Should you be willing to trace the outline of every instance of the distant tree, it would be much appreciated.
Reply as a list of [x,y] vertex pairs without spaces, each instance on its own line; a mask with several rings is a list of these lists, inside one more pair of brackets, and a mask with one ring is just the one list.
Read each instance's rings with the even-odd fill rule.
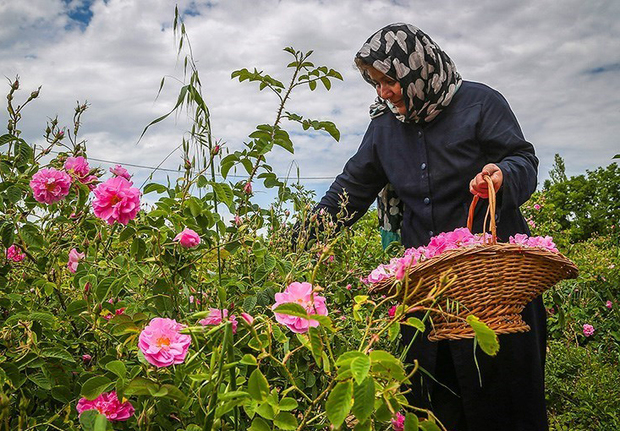
[[564,169],[564,162],[560,156],[556,155],[554,166],[550,172],[551,180],[545,181],[543,192],[546,210],[553,212],[553,218],[560,226],[563,231],[567,232],[573,242],[586,240],[594,234],[605,235],[610,234],[618,225],[620,221],[620,168],[617,163],[613,163],[605,168],[600,167],[593,171],[586,171],[586,174],[567,178]]
[[564,182],[568,180],[565,170],[565,164],[563,159],[560,155],[556,153],[554,157],[554,164],[549,172],[550,180],[546,180],[544,184],[545,189],[549,188],[552,184],[556,184]]

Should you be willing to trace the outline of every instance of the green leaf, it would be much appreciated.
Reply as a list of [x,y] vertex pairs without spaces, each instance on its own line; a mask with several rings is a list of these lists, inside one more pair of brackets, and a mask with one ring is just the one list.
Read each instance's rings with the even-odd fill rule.
[[298,403],[294,398],[286,397],[279,401],[279,407],[281,411],[291,411],[297,408],[298,407]]
[[42,350],[40,354],[41,357],[61,359],[70,362],[75,362],[73,357],[67,350],[60,348],[56,347],[54,348],[50,348]]
[[252,373],[248,381],[248,391],[252,397],[256,400],[260,402],[264,402],[269,394],[269,386],[268,382],[266,378],[261,371],[257,367]]
[[126,376],[127,372],[125,364],[121,361],[119,360],[115,360],[105,364],[105,368],[113,373],[119,377],[124,379]]
[[125,395],[129,396],[132,395],[149,395],[153,392],[156,392],[158,388],[158,384],[151,380],[141,377],[136,377],[128,384],[124,391]]
[[10,186],[5,190],[5,194],[9,202],[13,203],[14,204],[18,202],[21,198],[22,194],[22,190],[19,188],[14,186]]
[[32,375],[28,375],[27,378],[41,388],[49,391],[51,388],[51,384],[47,378],[41,373],[39,373]]
[[169,189],[165,186],[160,184],[154,183],[150,183],[145,186],[143,190],[143,194],[147,194],[153,192],[157,192],[155,193],[162,194],[164,193]]
[[337,428],[341,426],[351,410],[353,397],[353,383],[350,379],[346,381],[338,383],[330,393],[325,406],[327,416],[331,423]]
[[418,418],[415,414],[411,413],[407,413],[405,417],[404,426],[404,431],[418,431],[419,427],[419,422]]
[[397,338],[400,332],[400,326],[398,322],[394,322],[389,326],[388,331],[388,339],[391,343],[392,342]]
[[89,400],[93,400],[102,393],[106,391],[113,384],[110,379],[104,376],[96,376],[87,380],[83,385],[81,391],[81,395]]
[[361,384],[365,380],[369,373],[371,364],[369,356],[358,356],[352,360],[350,366],[352,374],[357,384]]
[[285,430],[293,430],[297,429],[298,423],[296,418],[293,414],[285,412],[280,412],[274,419],[274,425],[280,429]]
[[414,327],[423,333],[425,330],[425,325],[423,321],[418,318],[414,317],[410,317],[404,321],[400,322],[403,324]]
[[256,417],[252,422],[251,426],[249,427],[248,431],[271,431],[271,428],[266,421],[259,417]]
[[476,339],[481,348],[487,355],[494,356],[498,353],[500,347],[498,338],[494,331],[491,329],[483,322],[473,315],[469,315],[466,319],[467,323],[471,326],[475,333]]
[[14,224],[9,222],[10,223],[5,223],[1,225],[1,228],[0,235],[2,239],[2,243],[5,247],[6,248],[10,247],[12,245],[14,241],[14,231],[15,229]]
[[438,425],[433,422],[429,421],[424,421],[419,423],[419,428],[423,431],[441,431],[441,430]]
[[372,414],[374,410],[375,392],[375,385],[373,377],[368,377],[359,384],[354,385],[353,395],[354,401],[351,411],[360,422],[365,422]]
[[325,87],[328,92],[331,88],[331,83],[329,79],[330,78],[324,77],[320,77],[321,81]]
[[108,429],[108,422],[106,417],[95,409],[91,409],[85,411],[79,415],[79,421],[84,431],[104,431]]
[[66,311],[67,315],[72,316],[76,316],[80,314],[82,312],[87,310],[87,302],[84,300],[78,300],[71,302],[67,307]]
[[32,245],[34,246],[41,247],[45,242],[42,235],[39,230],[34,224],[27,223],[22,226],[20,230],[20,234],[24,240],[28,245]]
[[140,237],[135,237],[132,243],[130,250],[131,256],[136,260],[141,260],[144,256],[146,252],[146,244],[143,239],[139,238]]
[[253,355],[249,354],[245,354],[238,363],[246,365],[250,365],[254,366],[257,365],[257,361],[255,357]]
[[218,200],[227,205],[230,209],[233,203],[234,197],[234,193],[230,186],[226,183],[210,182],[211,186],[212,186]]
[[131,238],[136,234],[136,230],[131,226],[126,226],[120,234],[118,238],[119,242],[123,242]]

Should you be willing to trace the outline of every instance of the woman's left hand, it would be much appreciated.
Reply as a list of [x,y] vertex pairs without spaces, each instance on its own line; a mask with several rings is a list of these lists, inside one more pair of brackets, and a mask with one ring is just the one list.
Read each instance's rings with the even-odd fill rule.
[[490,176],[496,192],[499,190],[503,182],[503,174],[500,168],[496,165],[491,163],[484,166],[481,172],[476,175],[470,182],[470,192],[482,198],[488,198],[488,183],[483,179],[484,175]]

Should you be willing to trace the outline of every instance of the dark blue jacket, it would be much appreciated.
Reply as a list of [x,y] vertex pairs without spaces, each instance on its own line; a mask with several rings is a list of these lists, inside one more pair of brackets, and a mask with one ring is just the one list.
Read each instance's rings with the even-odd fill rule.
[[[433,121],[425,126],[399,122],[391,112],[373,119],[356,154],[349,160],[317,207],[326,208],[333,216],[337,213],[342,192],[348,192],[348,213],[357,212],[351,223],[362,216],[387,182],[391,183],[405,206],[401,236],[404,247],[424,246],[434,234],[466,226],[467,212],[472,196],[469,190],[469,181],[488,163],[496,163],[503,172],[503,184],[498,194],[497,229],[499,240],[506,241],[511,234],[530,233],[518,207],[527,200],[536,188],[538,162],[532,145],[525,140],[517,120],[507,102],[500,93],[482,84],[464,81],[448,107]],[[493,358],[478,354],[482,383],[480,388],[471,340],[449,341],[469,430],[517,431],[547,430],[547,422],[544,395],[544,368],[546,333],[545,311],[540,297],[526,307],[523,316],[532,329],[529,333],[500,336],[500,353]],[[429,342],[425,336],[418,339],[410,351],[409,360],[418,359],[422,367],[434,374],[437,355],[437,343]],[[432,382],[425,382],[423,386],[414,388],[418,405],[428,405],[426,393],[432,386]],[[474,221],[474,232],[480,232],[487,203],[480,200]],[[405,328],[402,334],[405,342],[412,336]]]

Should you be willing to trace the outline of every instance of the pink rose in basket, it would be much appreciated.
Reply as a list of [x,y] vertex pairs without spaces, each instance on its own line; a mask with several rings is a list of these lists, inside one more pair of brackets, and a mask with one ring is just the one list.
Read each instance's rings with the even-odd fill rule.
[[[275,294],[276,303],[271,307],[274,311],[279,305],[287,303],[295,303],[301,305],[306,311],[308,315],[327,315],[328,313],[325,302],[325,298],[319,295],[313,294],[313,286],[307,282],[293,282],[283,292]],[[298,333],[304,333],[308,331],[309,327],[315,327],[319,326],[319,321],[279,313],[275,313],[276,320],[280,323],[286,326],[292,331]]]
[[71,184],[71,177],[65,172],[57,170],[53,168],[43,168],[34,174],[30,182],[30,186],[33,191],[33,195],[36,200],[41,203],[51,204],[59,201],[63,199],[68,195]]
[[157,367],[167,367],[171,365],[183,363],[187,354],[191,341],[191,336],[187,334],[181,334],[180,331],[184,326],[169,318],[154,318],[144,330],[140,333],[139,338],[138,346],[148,362]]
[[129,221],[135,218],[140,208],[140,200],[141,192],[136,188],[132,187],[133,184],[122,177],[114,177],[98,185],[94,192],[95,198],[92,204],[94,215],[110,224],[117,222],[126,225]]
[[89,400],[86,398],[81,398],[78,402],[76,409],[80,415],[85,411],[93,409],[104,415],[109,421],[126,421],[134,414],[135,410],[131,403],[125,400],[122,402],[118,400],[116,391],[112,391],[107,393],[103,393],[93,400]]

